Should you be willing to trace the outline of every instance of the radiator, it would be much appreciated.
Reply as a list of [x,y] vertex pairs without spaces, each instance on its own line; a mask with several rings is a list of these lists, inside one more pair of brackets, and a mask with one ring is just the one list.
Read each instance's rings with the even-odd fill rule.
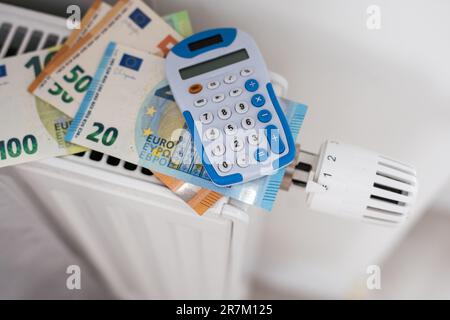
[[[147,169],[93,151],[77,155],[41,161],[0,169],[0,212],[24,209],[35,213],[45,221],[57,237],[86,258],[109,288],[112,294],[119,298],[187,298],[239,298],[244,296],[247,286],[243,272],[244,247],[249,219],[244,207],[225,198],[220,201],[202,217],[197,216],[186,204],[162,185]],[[68,34],[64,19],[0,3],[0,57],[6,57],[52,46],[63,42]],[[280,76],[273,73],[272,78],[279,95],[285,95],[288,83]]]

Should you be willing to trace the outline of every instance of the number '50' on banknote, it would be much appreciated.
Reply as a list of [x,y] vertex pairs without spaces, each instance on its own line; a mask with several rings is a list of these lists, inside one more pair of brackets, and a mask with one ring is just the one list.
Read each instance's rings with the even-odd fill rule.
[[[47,67],[29,87],[29,91],[52,104],[69,115],[75,110],[73,101],[81,102],[88,89],[104,51],[109,42],[113,41],[162,56],[168,52],[172,46],[183,38],[146,4],[140,0],[119,0],[93,28],[73,46],[69,48]],[[59,86],[56,90],[55,83]]]

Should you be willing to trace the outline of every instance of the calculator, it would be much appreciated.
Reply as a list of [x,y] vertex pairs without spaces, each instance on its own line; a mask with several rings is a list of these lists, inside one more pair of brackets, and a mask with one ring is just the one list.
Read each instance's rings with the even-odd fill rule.
[[228,186],[253,180],[276,172],[293,161],[295,154],[295,144],[285,116],[273,89],[265,63],[255,41],[246,33],[235,28],[220,28],[207,30],[193,35],[176,44],[169,53],[166,59],[166,75],[173,95],[185,119],[196,149],[201,157],[203,165],[212,182],[219,186]]

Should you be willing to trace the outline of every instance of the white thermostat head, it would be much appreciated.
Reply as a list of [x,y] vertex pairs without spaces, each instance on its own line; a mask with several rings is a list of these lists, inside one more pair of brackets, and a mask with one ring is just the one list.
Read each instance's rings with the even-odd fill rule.
[[356,146],[348,145],[333,141],[327,141],[322,145],[317,165],[310,175],[306,187],[308,208],[316,211],[357,218],[367,221],[391,224],[399,224],[406,219],[412,208],[418,190],[418,186],[415,169],[410,166]]

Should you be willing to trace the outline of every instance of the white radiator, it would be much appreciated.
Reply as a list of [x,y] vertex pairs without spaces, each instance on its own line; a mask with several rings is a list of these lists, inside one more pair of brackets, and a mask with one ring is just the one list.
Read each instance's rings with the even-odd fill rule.
[[[59,239],[88,260],[114,296],[122,298],[239,298],[245,294],[246,285],[242,273],[243,250],[247,231],[248,215],[225,198],[202,217],[197,216],[185,203],[163,186],[148,170],[96,152],[88,152],[82,155],[51,159],[0,169],[0,213],[21,210],[33,211],[44,220]],[[69,32],[63,19],[15,7],[0,4],[0,57],[10,56],[51,46],[62,42]],[[281,77],[274,74],[273,79],[280,95],[287,91],[287,82]]]

